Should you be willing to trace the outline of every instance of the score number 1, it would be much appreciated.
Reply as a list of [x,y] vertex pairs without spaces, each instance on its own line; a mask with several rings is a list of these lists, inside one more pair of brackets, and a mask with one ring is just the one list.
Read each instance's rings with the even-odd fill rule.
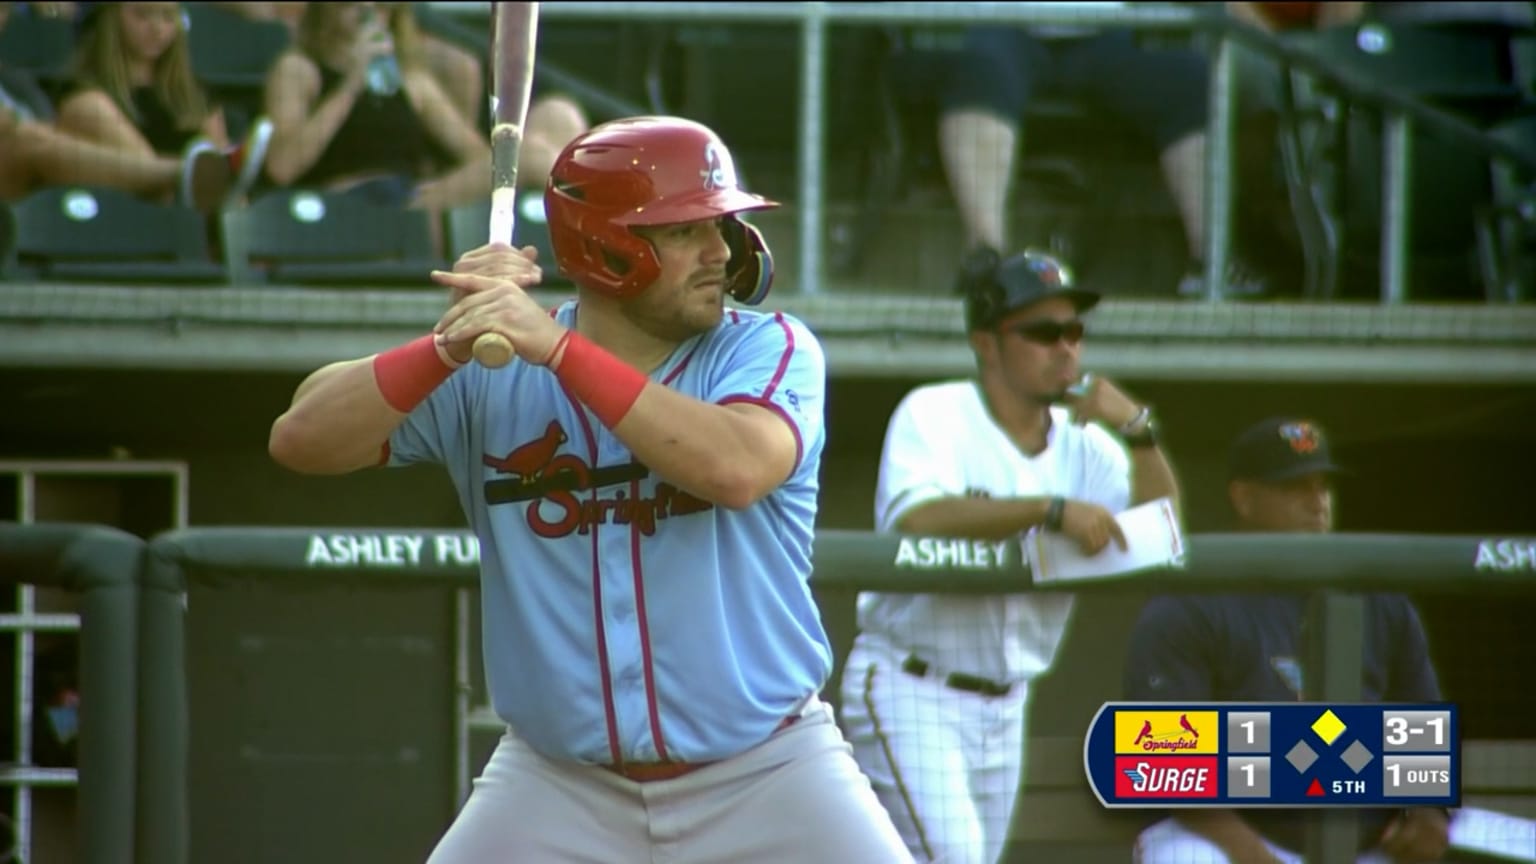
[[1403,746],[1409,743],[1410,735],[1418,734],[1424,731],[1424,727],[1432,728],[1434,733],[1433,746],[1440,747],[1445,746],[1445,718],[1440,716],[1432,717],[1426,720],[1423,727],[1411,728],[1408,720],[1401,716],[1389,716],[1387,720],[1387,743],[1393,746]]

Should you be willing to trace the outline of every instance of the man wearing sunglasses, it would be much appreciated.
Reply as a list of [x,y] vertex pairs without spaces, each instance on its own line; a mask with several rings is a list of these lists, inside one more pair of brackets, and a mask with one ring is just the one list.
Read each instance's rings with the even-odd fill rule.
[[[1074,287],[1068,269],[1050,256],[1028,251],[1001,262],[993,257],[964,274],[966,325],[978,368],[976,378],[921,386],[904,397],[888,424],[874,506],[879,531],[976,540],[989,556],[1020,555],[1019,538],[1035,525],[1067,534],[1089,555],[1126,541],[1114,515],[1134,503],[1178,494],[1174,474],[1158,446],[1151,412],[1102,376],[1082,387],[1079,353],[1085,327],[1080,317],[1098,303],[1097,294]],[[978,596],[863,593],[858,602],[859,631],[842,676],[843,722],[856,756],[918,861],[987,864],[1000,860],[1021,776],[1029,684],[1050,668],[1073,607],[1071,595],[1042,593]]]

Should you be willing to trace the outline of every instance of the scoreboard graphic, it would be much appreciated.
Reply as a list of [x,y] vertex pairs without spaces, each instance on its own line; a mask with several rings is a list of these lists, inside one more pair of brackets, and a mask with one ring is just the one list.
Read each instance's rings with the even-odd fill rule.
[[1084,770],[1097,798],[1108,808],[1257,807],[1353,807],[1460,806],[1460,746],[1457,708],[1450,704],[1338,704],[1297,702],[1293,703],[1105,703],[1091,722],[1084,744]]

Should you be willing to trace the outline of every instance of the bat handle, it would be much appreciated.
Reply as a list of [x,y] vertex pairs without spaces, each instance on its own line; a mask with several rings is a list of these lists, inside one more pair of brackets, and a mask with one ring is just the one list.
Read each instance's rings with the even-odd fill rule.
[[[489,238],[491,242],[511,245],[515,218],[516,188],[509,185],[499,185],[493,189]],[[513,345],[509,339],[499,333],[484,333],[475,340],[473,347],[473,355],[478,363],[487,368],[501,368],[510,362],[515,352]]]
[[508,364],[514,355],[514,347],[508,338],[498,333],[484,333],[475,339],[473,346],[473,355],[478,363],[487,368],[500,368]]

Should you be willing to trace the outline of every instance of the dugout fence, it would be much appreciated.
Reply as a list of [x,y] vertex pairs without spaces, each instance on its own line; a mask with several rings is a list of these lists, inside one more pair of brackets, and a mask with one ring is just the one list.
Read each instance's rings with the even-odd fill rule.
[[[369,593],[421,586],[465,595],[476,587],[479,547],[472,534],[444,530],[320,528],[203,528],[166,532],[148,543],[114,528],[74,524],[0,525],[0,570],[10,582],[60,586],[80,593],[81,689],[79,777],[81,864],[189,864],[190,829],[187,592],[194,585],[215,588],[258,579],[282,590],[344,584]],[[1346,703],[1360,698],[1363,600],[1358,592],[1392,590],[1424,595],[1529,596],[1536,582],[1536,537],[1339,534],[1325,536],[1207,534],[1191,536],[1185,568],[1145,571],[1074,583],[1073,591],[1240,592],[1302,590],[1314,595],[1306,666],[1320,701]],[[820,595],[865,591],[982,593],[1060,590],[1060,585],[1035,585],[1015,551],[1000,559],[911,554],[916,539],[826,530],[817,535],[813,586]],[[1318,864],[1353,861],[1356,836],[1347,811],[1330,811],[1309,837],[1306,860]],[[456,806],[467,787],[469,690],[460,685],[455,700]],[[462,685],[467,674],[468,604],[459,602],[455,676]],[[0,777],[15,787],[48,781],[36,768],[8,765]]]
[[[479,547],[472,534],[444,530],[317,528],[203,528],[169,532],[152,539],[145,556],[138,683],[138,863],[189,864],[189,735],[185,592],[194,585],[221,586],[254,579],[295,590],[342,583],[371,592],[430,585],[463,596],[477,584]],[[1191,536],[1186,567],[1131,573],[1072,584],[1073,591],[1234,592],[1300,590],[1314,593],[1309,652],[1305,662],[1321,701],[1349,702],[1359,700],[1364,600],[1356,591],[1397,590],[1426,594],[1526,595],[1533,589],[1531,551],[1536,538],[1340,534],[1323,536],[1208,534]],[[1058,584],[1035,586],[1016,550],[999,560],[912,554],[913,539],[846,531],[823,531],[816,538],[814,589],[820,594],[863,591],[990,593],[1062,589]],[[458,606],[455,715],[458,796],[467,790],[467,739],[470,707],[465,683],[470,623],[466,603]],[[1309,838],[1307,861],[1318,864],[1354,861],[1355,825],[1346,811],[1330,811]]]

